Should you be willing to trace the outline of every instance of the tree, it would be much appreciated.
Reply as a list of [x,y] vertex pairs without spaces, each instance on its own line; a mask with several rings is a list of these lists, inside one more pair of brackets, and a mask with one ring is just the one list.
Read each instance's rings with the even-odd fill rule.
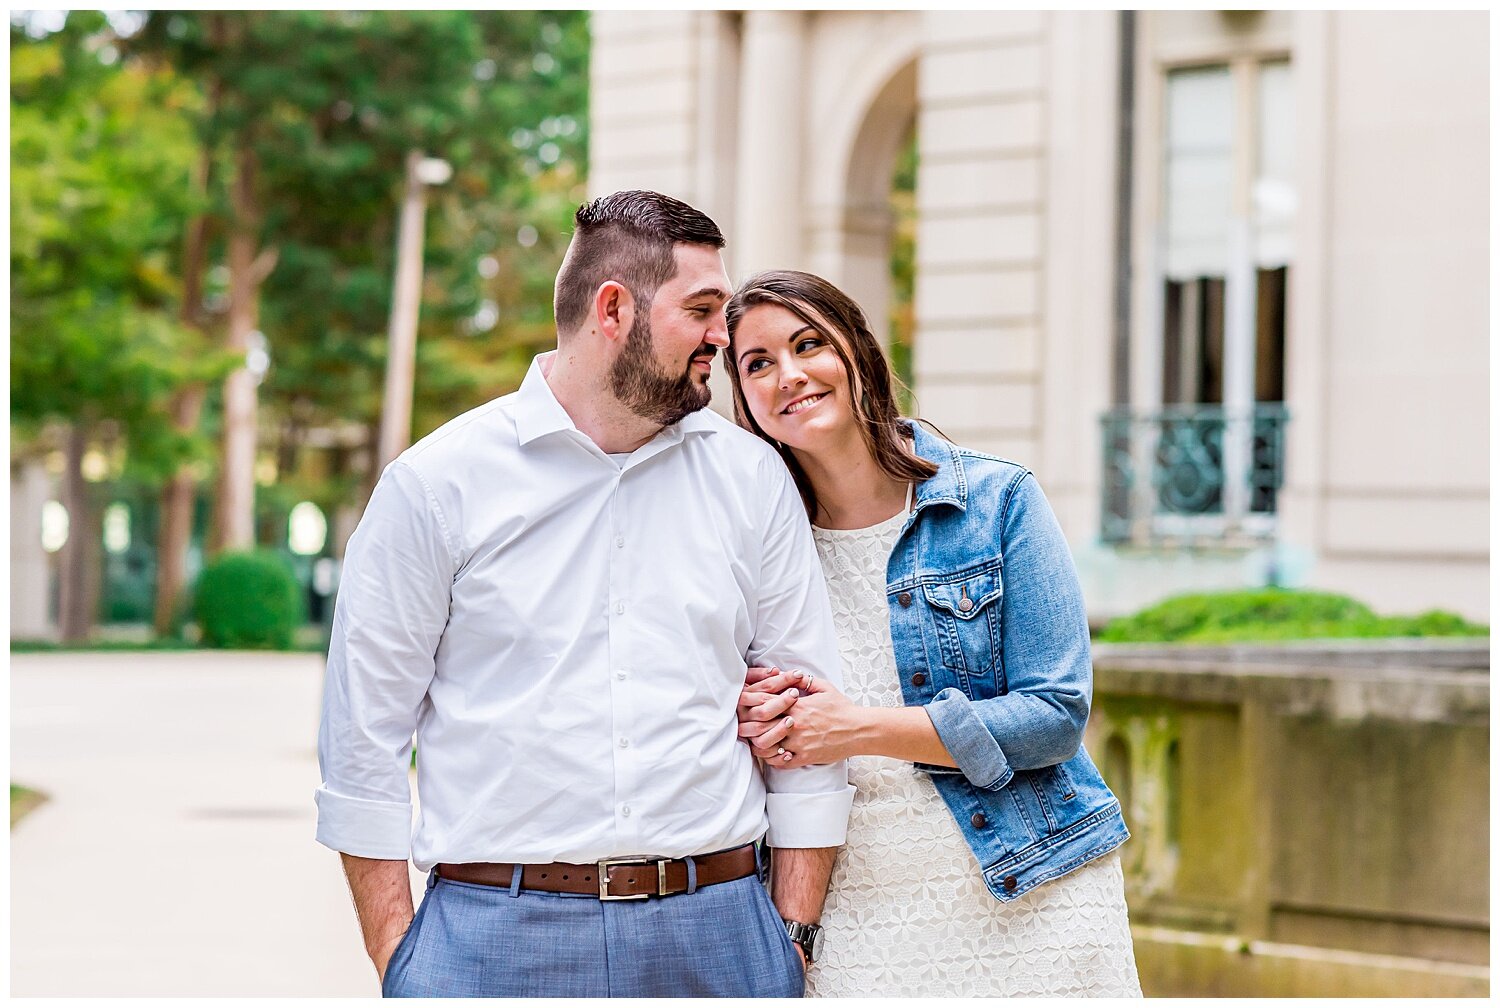
[[[552,342],[551,284],[583,192],[587,83],[587,14],[580,12],[152,12],[133,26],[89,11],[67,14],[60,30],[34,31],[43,15],[12,24],[13,444],[69,446],[68,499],[75,531],[63,564],[70,634],[88,616],[87,557],[99,544],[81,460],[86,451],[112,446],[115,468],[164,488],[158,562],[157,630],[168,629],[181,591],[196,487],[218,468],[220,525],[242,505],[259,448],[256,428],[272,432],[280,486],[261,494],[261,507],[292,497],[317,500],[328,511],[360,501],[372,478],[366,445],[329,453],[304,450],[311,431],[373,429],[378,422],[401,165],[412,148],[444,157],[457,169],[451,184],[433,193],[413,427],[418,436],[461,409],[516,387],[531,356]],[[250,332],[269,332],[272,366],[258,397],[242,368]],[[208,433],[223,431],[227,459],[210,452]],[[223,500],[231,471],[241,474],[234,507]]]
[[[308,433],[357,427],[373,432],[378,422],[399,190],[405,156],[414,147],[448,159],[457,170],[452,183],[436,194],[430,217],[414,426],[421,433],[452,414],[455,403],[475,403],[516,386],[532,353],[551,340],[551,284],[582,189],[587,77],[587,21],[581,12],[281,12],[249,15],[153,13],[138,43],[212,90],[203,122],[204,144],[252,151],[257,178],[246,204],[264,208],[259,242],[277,250],[276,265],[257,292],[261,324],[270,337],[272,365],[259,397],[276,435],[274,456],[280,480],[294,480]],[[345,452],[318,484],[297,488],[331,510],[366,491],[374,475],[364,452]],[[221,197],[221,217],[234,217],[228,198]],[[245,178],[227,154],[228,176]]]
[[160,480],[202,447],[177,432],[165,407],[174,391],[221,366],[174,317],[177,288],[176,246],[192,207],[187,178],[195,150],[187,116],[196,94],[175,75],[120,58],[115,34],[102,14],[73,11],[59,31],[33,39],[20,24],[12,23],[11,162],[11,400],[13,433],[20,445],[65,444],[64,502],[70,513],[70,534],[61,559],[60,628],[67,641],[87,636],[97,605],[97,510],[84,480],[83,463],[89,444],[116,439],[128,467],[148,480]]
[[[132,47],[169,63],[205,91],[199,137],[224,169],[215,207],[226,237],[230,297],[229,349],[241,354],[244,334],[260,323],[270,335],[272,367],[260,395],[278,433],[277,468],[294,467],[300,443],[309,430],[376,422],[388,314],[397,192],[407,151],[420,148],[450,159],[459,172],[434,215],[419,396],[451,401],[456,389],[496,391],[515,367],[508,357],[499,366],[470,351],[475,314],[483,321],[475,244],[498,239],[486,226],[497,212],[511,236],[523,225],[512,220],[527,203],[527,175],[551,175],[544,163],[561,163],[563,148],[581,150],[586,38],[584,15],[561,12],[198,12],[153,12]],[[252,435],[244,379],[237,373],[225,388],[223,483],[243,488],[253,461],[240,446]],[[219,514],[244,513],[243,489],[231,501],[221,492]],[[514,143],[522,126],[533,127],[525,144]],[[487,205],[504,196],[500,211]]]

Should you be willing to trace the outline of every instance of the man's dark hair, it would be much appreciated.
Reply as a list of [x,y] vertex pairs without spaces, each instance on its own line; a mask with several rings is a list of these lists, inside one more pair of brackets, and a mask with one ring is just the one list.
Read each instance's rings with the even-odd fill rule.
[[588,316],[593,296],[601,284],[612,279],[627,287],[637,303],[637,312],[647,311],[656,290],[676,274],[674,246],[679,242],[723,248],[726,241],[716,224],[707,215],[676,199],[652,191],[630,190],[606,195],[580,206],[575,216],[575,235],[555,283],[554,314],[559,337],[572,333]]

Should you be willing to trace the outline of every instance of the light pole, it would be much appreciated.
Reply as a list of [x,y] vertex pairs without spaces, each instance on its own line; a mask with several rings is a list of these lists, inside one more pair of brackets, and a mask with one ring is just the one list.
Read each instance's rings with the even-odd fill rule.
[[417,326],[420,300],[426,187],[444,184],[452,177],[452,167],[442,159],[426,157],[421,151],[413,150],[406,157],[404,194],[398,231],[397,257],[388,338],[388,359],[376,469],[377,474],[408,445],[410,436]]

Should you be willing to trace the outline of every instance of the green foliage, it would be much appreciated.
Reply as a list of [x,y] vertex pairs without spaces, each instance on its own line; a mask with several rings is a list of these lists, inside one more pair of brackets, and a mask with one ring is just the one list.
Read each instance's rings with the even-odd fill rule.
[[175,433],[166,409],[171,394],[185,383],[223,372],[223,361],[206,352],[174,316],[179,287],[175,262],[185,221],[193,210],[188,176],[196,148],[188,113],[196,98],[191,86],[168,71],[110,59],[109,26],[97,12],[72,12],[63,29],[38,40],[11,26],[11,405],[13,428],[24,440],[54,421],[93,427],[106,419],[122,428],[131,470],[158,480],[203,447]]
[[891,297],[889,355],[894,372],[905,388],[898,387],[899,406],[905,415],[912,415],[915,406],[911,390],[914,385],[914,353],[915,319],[914,312],[916,216],[915,190],[919,158],[917,136],[913,129],[899,154],[893,179],[891,203],[895,218],[890,265]]
[[31,653],[52,653],[97,652],[183,651],[196,649],[197,644],[178,638],[165,637],[144,641],[131,640],[127,641],[92,640],[84,644],[66,644],[49,640],[11,640],[10,652],[14,654]]
[[207,564],[199,575],[194,594],[194,612],[205,645],[212,647],[286,650],[292,647],[295,630],[303,619],[302,602],[292,570],[280,555],[270,551],[224,553]]
[[11,782],[10,787],[10,824],[12,828],[31,811],[41,804],[46,800],[46,796],[39,792]]
[[[361,503],[381,401],[398,216],[406,155],[415,149],[451,162],[453,179],[429,190],[413,426],[417,438],[458,412],[517,387],[532,356],[552,344],[551,287],[586,180],[589,32],[585,11],[283,11],[12,14],[12,436],[23,451],[55,449],[53,424],[78,425],[111,461],[110,476],[154,491],[187,461],[198,481],[212,480],[223,421],[219,381],[240,362],[218,348],[227,321],[232,183],[248,176],[259,265],[274,266],[259,287],[256,324],[269,343],[270,369],[258,391],[261,450],[276,460],[276,486],[258,488],[259,515],[312,499],[329,514]],[[207,388],[195,430],[180,431],[170,412],[179,392]],[[285,522],[261,524],[260,542],[281,542]],[[189,233],[205,235],[201,257],[188,258]]]
[[1415,617],[1381,617],[1360,602],[1346,596],[1328,593],[1269,588],[1217,593],[1187,594],[1170,598],[1133,615],[1113,620],[1097,637],[1102,642],[1178,642],[1219,643],[1251,641],[1412,636],[1471,636],[1488,634],[1488,627],[1469,623],[1455,614],[1435,610]]
[[[459,411],[517,387],[531,356],[552,343],[551,284],[571,230],[571,214],[584,195],[588,67],[587,13],[563,11],[338,11],[211,12],[153,11],[131,49],[162,61],[196,82],[205,96],[196,125],[203,144],[224,152],[215,206],[225,213],[224,180],[233,174],[229,151],[243,146],[256,156],[263,245],[279,254],[262,290],[260,324],[270,343],[271,368],[260,390],[261,409],[279,435],[276,450],[282,474],[302,468],[300,449],[311,431],[348,424],[372,430],[380,415],[399,202],[407,152],[415,148],[450,161],[455,173],[447,184],[430,190],[413,422],[419,437]],[[352,492],[355,457],[345,452],[306,494],[331,510]]]

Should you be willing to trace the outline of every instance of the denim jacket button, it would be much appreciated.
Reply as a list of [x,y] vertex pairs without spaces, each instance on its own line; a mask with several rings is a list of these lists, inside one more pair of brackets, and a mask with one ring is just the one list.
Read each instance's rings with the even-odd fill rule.
[[902,607],[910,607],[913,598],[909,592],[901,592],[898,597],[898,601]]
[[916,672],[911,678],[912,685],[918,687],[925,685],[927,678],[924,672]]
[[1013,875],[1005,877],[1001,883],[1006,891],[1014,891],[1018,885],[1018,879]]
[[987,817],[982,813],[975,813],[971,818],[971,823],[975,829],[983,829],[987,827]]

